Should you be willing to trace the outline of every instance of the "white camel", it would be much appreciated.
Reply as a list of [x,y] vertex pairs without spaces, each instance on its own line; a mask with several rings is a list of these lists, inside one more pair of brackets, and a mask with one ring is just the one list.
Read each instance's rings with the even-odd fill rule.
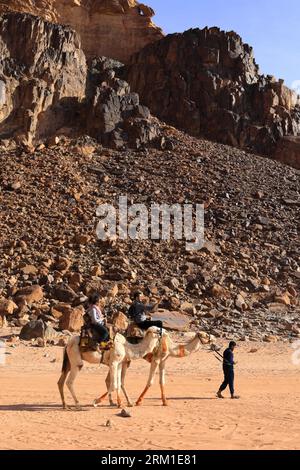
[[121,397],[120,395],[121,387],[127,400],[128,406],[133,406],[127,393],[125,386],[125,379],[126,373],[131,361],[146,357],[159,347],[161,332],[159,328],[153,327],[148,329],[141,343],[134,345],[129,343],[122,334],[117,334],[114,340],[113,347],[109,350],[102,353],[95,351],[82,352],[79,345],[80,341],[80,337],[78,336],[71,338],[64,352],[62,371],[60,378],[58,382],[58,386],[64,409],[69,409],[65,402],[64,391],[64,387],[65,381],[74,400],[76,409],[80,410],[81,408],[74,390],[74,382],[77,375],[83,367],[83,361],[94,364],[103,364],[109,366],[109,372],[106,379],[107,393],[94,401],[95,405],[99,403],[109,394],[110,400],[110,404],[113,405],[111,395],[116,389],[117,395],[117,405],[121,408]]
[[[141,406],[147,392],[153,384],[156,371],[159,367],[159,377],[161,392],[161,398],[164,407],[168,405],[165,392],[165,369],[168,358],[172,357],[181,358],[186,357],[199,350],[201,345],[211,343],[211,336],[204,332],[198,332],[193,339],[186,343],[182,344],[175,344],[167,333],[163,336],[158,348],[152,354],[150,371],[147,384],[144,390],[138,399],[136,405]],[[147,359],[149,360],[149,355]]]

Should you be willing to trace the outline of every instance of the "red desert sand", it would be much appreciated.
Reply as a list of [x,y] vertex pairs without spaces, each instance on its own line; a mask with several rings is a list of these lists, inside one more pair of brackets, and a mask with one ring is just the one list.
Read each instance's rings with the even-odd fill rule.
[[[170,406],[162,408],[157,380],[144,402],[144,406],[130,409],[131,418],[118,417],[119,410],[109,407],[107,402],[96,410],[92,406],[93,399],[104,391],[104,381],[107,371],[105,366],[91,366],[86,364],[78,378],[75,386],[84,411],[62,411],[57,386],[64,349],[57,347],[35,348],[22,345],[15,348],[7,347],[6,364],[0,366],[1,381],[0,400],[0,420],[1,424],[0,449],[139,449],[152,450],[197,449],[298,449],[300,436],[300,366],[293,364],[292,357],[294,351],[290,343],[266,344],[240,343],[236,353],[236,391],[241,397],[240,401],[229,400],[229,391],[225,392],[227,400],[219,400],[214,397],[222,378],[221,364],[204,348],[189,358],[169,359],[167,367],[167,391]],[[143,361],[132,362],[127,378],[128,391],[135,400],[145,386],[149,365]],[[67,391],[68,405],[73,403]]]

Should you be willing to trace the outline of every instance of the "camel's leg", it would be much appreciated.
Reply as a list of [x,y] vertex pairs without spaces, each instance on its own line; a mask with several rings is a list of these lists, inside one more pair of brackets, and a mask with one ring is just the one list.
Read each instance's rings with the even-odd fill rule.
[[167,406],[168,405],[165,393],[165,369],[166,361],[162,361],[159,366],[160,377],[160,381],[161,395],[163,406]]
[[[125,379],[127,370],[131,363],[126,361],[122,363],[121,376],[121,387],[129,407],[132,407],[133,405],[128,395],[127,391],[125,387]],[[94,406],[95,408],[99,404],[109,395],[110,406],[116,406],[112,398],[112,394],[108,392],[108,391],[110,387],[110,372],[108,372],[108,374],[106,378],[106,383],[107,391],[105,394],[98,398],[94,400]]]
[[63,408],[64,409],[68,409],[68,407],[66,404],[64,394],[64,385],[71,368],[70,363],[66,349],[65,349],[64,353],[62,371],[61,375],[57,384],[58,386],[62,402]]
[[116,406],[112,399],[112,395],[113,394],[109,393],[110,383],[110,371],[109,371],[105,380],[107,390],[106,393],[99,397],[94,400],[93,404],[96,409],[97,405],[104,401],[107,396],[109,395],[109,398],[110,406]]
[[128,368],[130,366],[130,362],[127,361],[122,364],[121,383],[122,390],[127,401],[128,406],[132,408],[133,404],[128,395],[127,391],[125,387],[125,379]]
[[107,393],[109,397],[109,403],[111,407],[114,407],[118,405],[113,401],[113,400],[111,391],[109,394],[110,380],[111,380],[110,377],[110,372],[109,370],[107,377],[106,376],[106,381]]
[[108,392],[108,394],[112,394],[114,391],[118,389],[118,375],[119,363],[118,361],[114,361],[110,366],[110,382]]
[[67,409],[68,408],[65,401],[64,392],[64,386],[67,376],[69,372],[69,371],[65,372],[62,372],[62,373],[58,382],[58,386],[62,402],[63,408],[63,409]]
[[122,363],[120,363],[118,364],[117,375],[117,402],[118,408],[121,408],[122,404],[121,394],[122,372]]
[[112,392],[117,391],[117,403],[118,407],[121,407],[121,397],[120,393],[121,387],[121,373],[122,361],[113,361],[110,367],[110,386],[108,392],[109,396],[110,394],[111,396]]
[[82,366],[76,366],[72,367],[68,378],[66,383],[73,398],[75,403],[76,409],[80,410],[81,408],[78,400],[75,393],[73,385],[75,380],[78,373],[82,368]]
[[103,402],[108,395],[108,392],[105,393],[101,396],[99,398],[95,399],[93,403],[96,408],[97,406],[97,405]]
[[156,361],[152,361],[151,365],[150,370],[148,381],[146,386],[144,390],[138,399],[136,405],[139,406],[141,405],[144,398],[150,387],[153,385],[154,381],[155,374],[159,365],[160,364]]

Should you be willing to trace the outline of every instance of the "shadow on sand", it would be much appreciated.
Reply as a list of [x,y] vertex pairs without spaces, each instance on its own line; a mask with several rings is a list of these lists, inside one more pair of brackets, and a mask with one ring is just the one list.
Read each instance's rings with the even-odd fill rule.
[[[70,409],[66,410],[63,410],[62,406],[58,404],[40,404],[42,403],[31,404],[21,403],[23,404],[4,405],[0,405],[0,411],[28,411],[32,412],[49,411],[77,411],[74,406],[70,405]],[[82,405],[82,409],[79,411],[88,411],[94,409],[93,405],[89,404],[90,405]],[[98,409],[112,409],[112,407],[103,405]]]
[[[31,412],[52,411],[77,411],[74,406],[70,405],[70,408],[66,410],[63,410],[62,406],[58,404],[47,404],[35,403],[37,404],[19,403],[21,404],[4,405],[0,405],[0,411],[27,411]],[[168,402],[177,401],[194,401],[213,400],[217,400],[217,397],[168,397]],[[97,408],[96,408],[91,404],[86,405],[82,405],[82,409],[79,411],[90,411],[91,409],[104,409],[119,409],[116,407],[112,407],[108,405],[101,405]],[[145,398],[145,403],[152,401],[159,402],[162,400],[159,398]],[[154,406],[159,406],[155,404]]]
[[[195,401],[218,400],[218,398],[216,397],[167,397],[168,402],[177,401],[185,401],[183,400],[190,401]],[[144,399],[145,403],[147,401],[161,401],[161,399],[159,398],[153,398],[149,397]]]

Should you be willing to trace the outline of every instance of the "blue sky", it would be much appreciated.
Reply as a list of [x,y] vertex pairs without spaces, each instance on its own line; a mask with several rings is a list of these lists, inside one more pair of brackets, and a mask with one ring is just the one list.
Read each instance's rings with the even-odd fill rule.
[[218,26],[226,31],[233,30],[240,34],[245,42],[253,46],[256,59],[260,67],[262,73],[274,75],[278,78],[283,78],[288,86],[292,86],[293,81],[300,80],[300,0],[294,0],[174,0],[145,0],[157,12],[154,20],[166,33],[181,32],[192,27]]

